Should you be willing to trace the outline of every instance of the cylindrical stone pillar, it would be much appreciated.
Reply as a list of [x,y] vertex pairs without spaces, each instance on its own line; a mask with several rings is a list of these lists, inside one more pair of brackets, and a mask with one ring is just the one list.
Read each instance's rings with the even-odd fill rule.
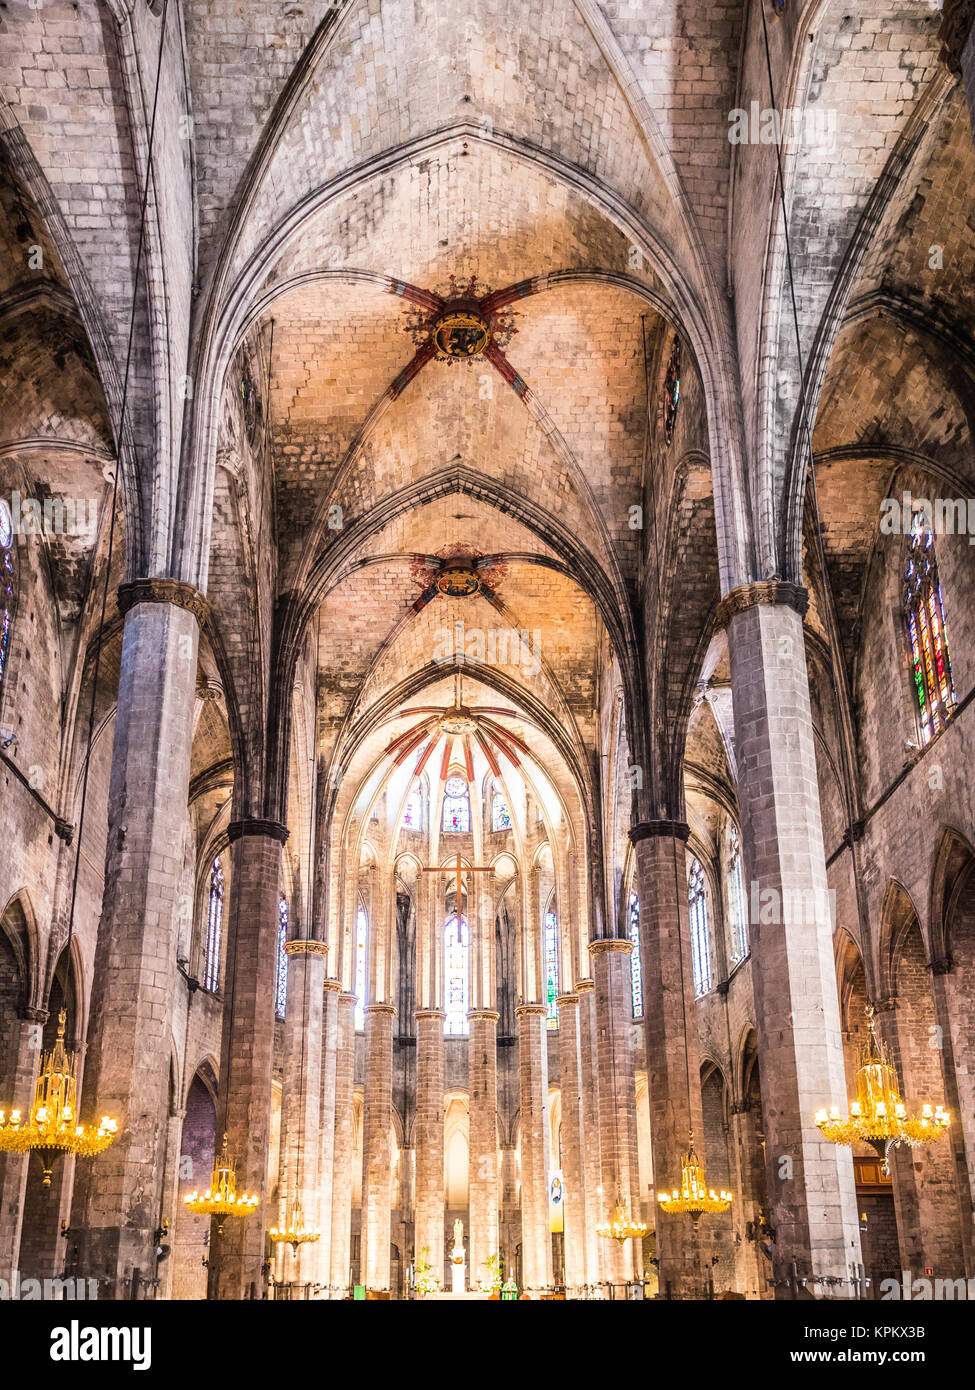
[[169,1066],[183,844],[187,811],[199,629],[207,611],[206,600],[188,585],[170,579],[142,579],[119,586],[118,604],[125,616],[109,797],[109,820],[103,909],[95,960],[82,1116],[87,1120],[109,1113],[119,1121],[119,1137],[95,1164],[78,1165],[72,1226],[79,1230],[79,1267],[107,1281],[108,1297],[126,1298],[134,1270],[153,1278],[168,1114]]
[[550,1288],[553,1280],[552,1244],[549,1229],[548,1192],[551,1144],[549,1123],[546,1006],[540,1003],[529,1003],[517,1006],[519,1047],[521,1184],[522,1241],[522,1280],[525,1291],[536,1294]]
[[492,1009],[480,1008],[469,1011],[468,1078],[470,1150],[469,1216],[470,1229],[469,1272],[470,1287],[475,1289],[487,1273],[484,1266],[489,1256],[500,1254],[498,1148],[497,1029],[499,1014]]
[[[22,1224],[25,1201],[29,1158],[28,1154],[0,1153],[0,1279],[5,1282],[8,1289],[12,1287],[13,1274],[18,1268]],[[11,1110],[19,1109],[24,1117],[28,1117],[33,1100],[42,1047],[43,1031],[47,1016],[46,1010],[29,1009],[17,1022],[12,1088],[4,1098]]]
[[587,1211],[584,1168],[585,1139],[584,1135],[581,1084],[580,1004],[578,993],[569,992],[558,995],[559,1023],[559,1050],[561,1105],[565,1273],[567,1289],[577,1291],[586,1283],[586,1231]]
[[232,821],[229,831],[233,857],[229,911],[228,949],[220,1076],[220,1102],[216,1144],[218,1154],[226,1133],[230,1155],[236,1159],[238,1190],[259,1196],[260,1205],[250,1217],[227,1219],[220,1234],[216,1220],[211,1222],[208,1274],[208,1298],[230,1300],[261,1296],[265,1228],[270,1223],[267,1208],[267,1167],[273,1063],[274,1015],[278,958],[278,914],[282,851],[289,832],[282,824],[263,820]]
[[441,1283],[445,1280],[444,1183],[444,1080],[445,1072],[444,1011],[430,1008],[415,1011],[416,1029],[415,1209],[414,1237],[415,1260],[426,1260]]
[[326,979],[323,984],[323,1010],[321,1067],[320,1071],[318,1223],[321,1234],[318,1244],[318,1283],[327,1289],[331,1282],[332,1202],[334,1178],[335,1107],[336,1076],[341,982],[337,979]]
[[586,1283],[593,1285],[600,1281],[600,1240],[596,1228],[602,1218],[601,1169],[596,1051],[595,986],[590,977],[575,981],[574,992],[579,1000],[580,1082],[582,1131],[584,1136],[583,1163],[584,1195],[586,1207]]
[[392,1183],[391,1160],[393,1022],[396,1010],[392,1003],[368,1004],[365,1009],[365,1070],[363,1124],[363,1157],[361,1232],[361,1261],[362,1279],[367,1291],[380,1292],[390,1290],[390,1248]]
[[[298,939],[287,942],[285,949],[288,959],[288,988],[285,1026],[280,1167],[280,1210],[276,1224],[281,1229],[286,1228],[294,1201],[299,1201],[306,1228],[319,1230],[319,1163],[324,984],[328,946],[322,941]],[[283,1244],[282,1274],[287,1282],[308,1282],[317,1271],[319,1255],[316,1244],[304,1243],[296,1249]]]
[[[636,1124],[636,1106],[631,1027],[630,957],[633,943],[622,939],[602,939],[590,943],[596,1006],[596,1042],[602,1191],[607,1218],[619,1199],[632,1219],[640,1219]],[[626,1283],[642,1273],[642,1253],[632,1239],[622,1243],[609,1239],[601,1239],[603,1275],[612,1283]]]
[[[718,615],[728,629],[747,899],[763,910],[750,913],[750,931],[771,1222],[776,1234],[772,1257],[777,1284],[787,1292],[793,1270],[801,1277],[850,1279],[862,1261],[851,1153],[825,1141],[814,1120],[818,1108],[845,1104],[846,1084],[815,753],[801,614],[805,611],[805,590],[771,581],[734,590],[722,600]],[[851,1284],[844,1284],[840,1296],[849,1296]]]
[[[649,1084],[653,1170],[656,1189],[667,1193],[680,1185],[682,1160],[693,1132],[697,1153],[704,1158],[699,1056],[690,939],[685,844],[689,831],[682,822],[655,821],[634,826],[629,835],[634,845],[639,896],[646,1056]],[[700,1234],[694,1231],[689,1217],[668,1214],[657,1204],[655,1216],[660,1297],[699,1298],[706,1292],[706,1277],[700,1260]]]
[[329,1274],[330,1291],[341,1296],[348,1290],[351,1278],[351,1224],[354,1142],[353,1096],[355,1049],[355,1009],[358,998],[352,993],[341,993],[338,998],[336,1038],[334,1109],[334,1139],[332,1176],[331,1231]]

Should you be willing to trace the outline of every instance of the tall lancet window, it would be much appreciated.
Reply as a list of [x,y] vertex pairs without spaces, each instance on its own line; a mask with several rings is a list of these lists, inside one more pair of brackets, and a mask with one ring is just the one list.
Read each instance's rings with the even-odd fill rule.
[[447,778],[443,803],[442,830],[447,833],[466,833],[470,832],[471,818],[469,787],[467,781],[462,777],[454,775]]
[[501,784],[496,781],[493,786],[492,807],[492,832],[500,832],[510,830],[512,826],[510,811]]
[[222,920],[225,884],[220,857],[216,856],[212,863],[210,881],[204,963],[204,988],[210,992],[215,992],[219,986],[221,962],[222,936]]
[[925,744],[942,729],[954,710],[955,702],[946,628],[945,608],[935,554],[933,533],[924,513],[918,512],[913,516],[910,548],[905,577],[904,606],[910,641],[913,679],[918,706],[921,741]]
[[692,969],[696,996],[701,996],[710,991],[712,983],[710,946],[704,872],[700,860],[694,859],[690,867],[688,879]]
[[730,838],[730,855],[728,875],[728,892],[730,916],[732,963],[736,964],[745,958],[749,951],[747,917],[746,915],[742,860],[738,831],[733,826]]
[[276,1018],[281,1020],[285,1019],[287,992],[287,966],[288,962],[285,946],[288,939],[289,921],[289,911],[287,902],[283,897],[279,900],[278,911],[278,946],[275,1009]]
[[12,520],[6,502],[0,501],[0,688],[2,688],[9,652],[15,595],[13,545],[14,541]]
[[642,967],[640,940],[640,904],[638,896],[632,892],[629,899],[628,916],[628,930],[629,938],[633,945],[631,956],[631,984],[633,1016],[638,1019],[643,1017]]
[[448,921],[444,930],[444,969],[446,997],[444,1030],[446,1035],[466,1035],[469,1031],[468,1015],[470,993],[469,982],[469,933],[467,921],[454,915]]
[[404,810],[402,824],[404,828],[418,830],[422,829],[422,798],[419,788],[414,788],[408,796]]
[[366,1001],[366,977],[368,918],[364,908],[360,906],[356,914],[354,949],[354,992],[356,996],[356,1003],[354,1009],[354,1026],[357,1031],[364,1030],[364,1012]]
[[558,1014],[557,997],[559,993],[559,934],[557,914],[554,910],[549,910],[545,917],[544,949],[546,984],[547,1028],[552,1029],[558,1028]]

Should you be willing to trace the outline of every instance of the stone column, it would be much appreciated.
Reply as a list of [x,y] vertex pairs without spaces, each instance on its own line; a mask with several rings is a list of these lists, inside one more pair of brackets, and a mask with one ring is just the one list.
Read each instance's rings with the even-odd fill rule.
[[444,1012],[434,1007],[415,1011],[416,1029],[415,1207],[414,1238],[416,1260],[426,1259],[441,1282],[445,1281],[444,1244],[444,1097],[445,1071]]
[[[319,1230],[319,1172],[324,983],[328,946],[322,941],[296,938],[285,945],[288,962],[288,987],[285,1026],[280,1167],[281,1208],[277,1222],[268,1221],[280,1229],[287,1224],[293,1201],[300,1201],[306,1227]],[[305,1244],[294,1251],[282,1242],[284,1279],[290,1282],[309,1282],[318,1267],[319,1253],[315,1244]]]
[[568,992],[558,996],[560,1079],[561,1096],[565,1275],[568,1289],[577,1289],[586,1283],[587,1215],[584,1166],[585,1146],[581,1075],[580,1002],[578,993]]
[[[23,1213],[26,1198],[29,1154],[0,1153],[0,1278],[10,1287],[13,1271],[18,1269]],[[3,1102],[8,1102],[10,1111],[18,1109],[26,1119],[33,1101],[42,1048],[44,1026],[48,1016],[45,1010],[30,1008],[18,1020],[12,1088],[9,1095],[2,1098]]]
[[492,1009],[480,1008],[469,1011],[468,1073],[470,1153],[469,1214],[470,1229],[469,1252],[469,1280],[471,1288],[476,1288],[486,1272],[482,1268],[488,1257],[500,1253],[498,1146],[497,1029],[499,1014]]
[[261,1295],[266,1226],[273,1224],[267,1209],[267,1159],[269,1139],[278,948],[278,905],[280,893],[282,847],[288,836],[287,827],[272,821],[253,819],[231,822],[229,831],[233,859],[228,920],[228,945],[220,1077],[220,1106],[216,1140],[218,1155],[226,1133],[230,1155],[236,1159],[238,1189],[260,1197],[260,1206],[248,1219],[228,1219],[219,1235],[216,1221],[211,1221],[208,1298],[233,1300]]
[[519,1038],[522,1258],[523,1284],[526,1290],[534,1293],[551,1287],[553,1280],[552,1253],[548,1214],[548,1188],[551,1146],[548,1101],[548,1078],[546,1006],[540,1003],[529,1003],[517,1006]]
[[320,1072],[318,1194],[318,1227],[321,1233],[318,1245],[318,1283],[327,1288],[331,1281],[330,1271],[332,1232],[332,1208],[335,1149],[335,1101],[338,1035],[339,996],[341,992],[341,982],[337,979],[326,979],[323,984],[322,1047]]
[[[173,1255],[176,1223],[178,1214],[181,1146],[183,1127],[186,1113],[185,1108],[178,1108],[170,1111],[168,1121],[165,1168],[163,1182],[163,1198],[161,1227],[168,1222],[168,1228],[161,1243],[169,1245],[170,1253],[158,1267],[159,1286],[156,1292],[156,1299],[163,1300],[171,1298],[173,1271]],[[180,1099],[177,1095],[177,1106]]]
[[368,1291],[388,1291],[390,1287],[390,1249],[392,1184],[390,1138],[392,1119],[392,1070],[394,1005],[381,1002],[367,1005],[365,1009],[365,1082],[364,1086],[361,1257],[362,1280]]
[[[629,833],[635,852],[640,911],[646,1057],[648,1073],[653,1167],[656,1190],[668,1191],[680,1185],[682,1159],[692,1130],[698,1154],[704,1159],[699,1054],[690,945],[685,848],[689,828],[681,822],[655,821],[637,824]],[[657,1206],[656,1222],[659,1287],[663,1297],[694,1298],[703,1296],[707,1280],[700,1259],[700,1239],[687,1217],[668,1215]]]
[[771,1222],[776,1232],[772,1258],[779,1291],[789,1297],[788,1280],[794,1264],[799,1276],[848,1278],[862,1259],[850,1152],[825,1142],[814,1121],[818,1108],[846,1104],[846,1085],[812,724],[801,613],[805,611],[805,592],[788,584],[765,583],[734,590],[722,600],[718,616],[728,627],[747,894],[751,907],[750,926]]
[[334,1153],[332,1173],[331,1234],[329,1266],[329,1283],[334,1294],[349,1289],[351,1274],[351,1230],[352,1176],[354,1145],[353,1089],[354,1083],[356,994],[342,992],[338,997],[336,1032],[334,1109]]
[[109,820],[104,897],[95,958],[82,1117],[87,1121],[108,1113],[119,1120],[119,1138],[93,1163],[77,1167],[73,1224],[80,1232],[79,1267],[108,1281],[108,1297],[125,1298],[135,1268],[146,1278],[155,1275],[155,1237],[161,1205],[182,857],[188,797],[199,630],[207,612],[207,602],[192,587],[170,579],[142,579],[119,586],[118,601],[124,624],[109,799]]
[[600,1246],[602,1242],[596,1231],[597,1224],[604,1219],[600,1190],[601,1160],[598,1115],[598,1089],[595,1060],[596,1025],[595,1020],[595,987],[592,978],[576,980],[574,991],[579,1000],[581,1126],[584,1138],[582,1171],[586,1209],[585,1235],[586,1283],[596,1284],[600,1277]]
[[[608,1215],[619,1197],[632,1218],[640,1219],[636,1118],[636,1106],[631,1029],[632,1004],[630,970],[631,941],[621,939],[602,939],[590,943],[596,1006],[596,1053],[598,1080],[601,1180],[605,1207]],[[642,1272],[642,1256],[632,1241],[601,1240],[604,1276],[613,1283],[628,1282]]]

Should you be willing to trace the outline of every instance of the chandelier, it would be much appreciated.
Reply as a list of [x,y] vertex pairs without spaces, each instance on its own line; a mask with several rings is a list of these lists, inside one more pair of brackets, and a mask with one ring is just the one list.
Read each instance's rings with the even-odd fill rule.
[[689,1214],[695,1229],[703,1215],[719,1214],[728,1210],[733,1200],[731,1193],[723,1189],[717,1192],[707,1187],[704,1166],[694,1150],[693,1132],[689,1136],[689,1149],[682,1159],[681,1172],[681,1187],[670,1193],[658,1193],[658,1202],[667,1214]]
[[284,1229],[272,1228],[268,1233],[271,1241],[277,1243],[287,1243],[291,1245],[293,1253],[296,1257],[300,1245],[320,1240],[320,1231],[306,1228],[302,1205],[297,1197],[291,1204],[288,1210],[287,1223]]
[[634,1221],[631,1217],[624,1201],[621,1190],[618,1189],[617,1198],[613,1208],[610,1221],[596,1226],[598,1237],[617,1240],[621,1246],[628,1240],[636,1238],[642,1239],[647,1233],[648,1228],[646,1223]]
[[28,1119],[24,1122],[21,1110],[13,1109],[8,1116],[0,1109],[0,1152],[25,1153],[36,1150],[41,1156],[43,1167],[43,1186],[50,1188],[54,1158],[61,1152],[82,1157],[94,1157],[108,1147],[117,1136],[118,1122],[109,1116],[103,1116],[97,1127],[76,1124],[77,1053],[65,1047],[66,1010],[59,1013],[57,1038],[53,1050],[43,1055],[41,1069],[36,1085],[34,1102]]
[[218,1217],[217,1234],[222,1233],[224,1221],[228,1216],[247,1217],[259,1204],[259,1197],[244,1193],[237,1195],[236,1163],[227,1155],[227,1136],[225,1132],[220,1154],[216,1157],[211,1179],[211,1183],[205,1194],[195,1191],[185,1196],[184,1201],[189,1210],[198,1214]]
[[814,1118],[825,1139],[835,1144],[851,1146],[860,1142],[870,1145],[886,1162],[890,1149],[902,1143],[915,1147],[934,1142],[944,1136],[950,1124],[950,1114],[939,1104],[936,1108],[924,1103],[920,1116],[910,1116],[900,1095],[897,1075],[884,1043],[876,1040],[873,1007],[868,1005],[866,1012],[869,1022],[869,1039],[862,1051],[856,1075],[856,1100],[850,1103],[848,1119],[843,1119],[836,1108],[819,1110]]

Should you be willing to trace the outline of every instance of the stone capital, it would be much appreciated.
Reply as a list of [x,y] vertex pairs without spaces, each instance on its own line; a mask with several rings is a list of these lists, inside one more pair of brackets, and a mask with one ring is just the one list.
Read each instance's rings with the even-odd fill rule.
[[144,603],[167,604],[182,608],[191,613],[202,629],[210,614],[209,601],[192,586],[172,578],[148,577],[124,583],[118,587],[117,605],[123,616],[136,606]]
[[497,1023],[500,1019],[500,1015],[497,1011],[485,1008],[469,1010],[467,1016],[469,1021],[484,1021]]
[[688,840],[690,833],[689,825],[683,821],[664,819],[639,822],[631,827],[628,834],[631,844],[635,845],[643,840],[653,838],[667,838],[678,839],[684,842]]
[[342,988],[341,981],[337,979],[330,979],[328,978],[323,981],[323,992],[327,994],[332,993],[341,995]]
[[572,992],[567,992],[556,997],[556,1003],[559,1008],[568,1007],[579,1004],[579,998],[578,993]]
[[[350,1008],[354,1008],[358,1001],[357,995],[353,993],[343,992],[339,994],[339,1003],[345,1005]],[[327,985],[332,982],[326,982]]]
[[957,73],[961,71],[962,55],[975,23],[975,0],[944,0],[942,19],[939,31],[939,37],[942,43],[941,59],[950,70]]
[[45,1025],[49,1018],[49,1011],[43,1008],[30,1006],[26,1006],[21,1010],[20,1015],[21,1019],[27,1022],[34,1024]]
[[934,975],[946,975],[952,973],[954,966],[954,961],[952,955],[949,954],[930,961],[929,968]]
[[286,956],[307,955],[315,955],[323,957],[327,957],[329,950],[328,945],[322,941],[307,939],[296,939],[285,942],[284,947]]
[[898,1001],[896,995],[891,995],[886,997],[876,999],[871,1001],[871,1006],[874,1013],[878,1014],[892,1012],[896,1010]]
[[396,1008],[392,1003],[384,1002],[378,1002],[364,1006],[364,1014],[383,1015],[391,1017],[395,1017],[396,1013]]
[[594,991],[595,983],[593,979],[586,977],[575,982],[574,989],[574,994],[579,995]]
[[717,628],[725,628],[734,617],[752,607],[760,605],[765,606],[783,605],[793,608],[801,617],[805,616],[808,606],[808,592],[803,586],[777,580],[769,580],[743,585],[733,589],[720,600],[716,608],[715,624]]
[[256,818],[248,818],[243,820],[233,821],[228,825],[228,838],[231,844],[244,837],[265,837],[274,839],[283,845],[287,842],[290,832],[287,827],[276,821]]
[[516,1006],[515,1013],[517,1018],[537,1016],[543,1017],[547,1016],[547,1005],[540,1003],[524,1003]]
[[632,954],[635,945],[632,941],[619,938],[606,938],[590,942],[588,948],[590,956],[597,956],[602,954],[618,952],[628,955]]
[[432,1021],[444,1021],[446,1017],[445,1011],[431,1007],[430,1009],[419,1009],[414,1011],[414,1018],[417,1022]]
[[54,824],[55,835],[70,847],[72,843],[74,831],[74,826],[65,819],[61,817],[55,817]]

